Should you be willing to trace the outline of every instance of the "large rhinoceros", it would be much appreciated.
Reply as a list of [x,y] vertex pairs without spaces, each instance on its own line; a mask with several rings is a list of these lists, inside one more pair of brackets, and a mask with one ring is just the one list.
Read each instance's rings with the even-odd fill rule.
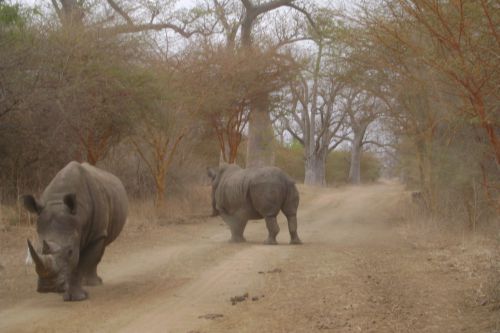
[[70,162],[57,174],[44,191],[40,199],[35,199],[31,194],[23,197],[24,205],[29,211],[38,214],[37,229],[39,240],[43,246],[41,253],[37,252],[28,239],[28,245],[30,253],[35,263],[38,276],[38,292],[64,292],[63,300],[68,301],[79,301],[87,298],[88,294],[82,287],[82,283],[86,285],[95,285],[102,284],[102,280],[97,274],[97,266],[103,255],[106,246],[116,239],[126,222],[128,201],[124,187],[120,180],[113,175],[90,165],[86,163]]
[[299,194],[293,180],[277,167],[267,167],[243,169],[236,165],[224,164],[218,168],[207,168],[208,174],[212,181],[212,207],[215,215],[219,214],[230,228],[232,242],[244,242],[243,233],[248,220],[265,219],[268,232],[267,244],[277,244],[276,239],[279,229],[276,217],[281,210],[287,218],[291,239],[290,244],[301,244],[297,231],[297,210],[299,202]]

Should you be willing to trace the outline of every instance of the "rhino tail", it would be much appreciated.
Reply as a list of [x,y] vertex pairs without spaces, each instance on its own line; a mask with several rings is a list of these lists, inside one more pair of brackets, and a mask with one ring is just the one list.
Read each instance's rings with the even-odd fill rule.
[[289,216],[294,216],[296,215],[299,202],[299,193],[296,187],[295,182],[288,180],[287,182],[285,199],[283,205],[282,210],[284,214],[288,217]]

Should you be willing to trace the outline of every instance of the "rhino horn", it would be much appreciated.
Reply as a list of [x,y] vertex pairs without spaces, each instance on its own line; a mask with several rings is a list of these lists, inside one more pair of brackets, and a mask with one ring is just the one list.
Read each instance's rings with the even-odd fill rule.
[[59,251],[61,248],[58,244],[50,241],[43,240],[42,244],[42,255],[53,254]]
[[45,254],[40,255],[37,253],[29,239],[27,241],[30,254],[34,261],[36,266],[36,271],[38,275],[43,277],[48,275],[54,271],[54,268],[52,264],[52,259],[50,255],[43,255]]

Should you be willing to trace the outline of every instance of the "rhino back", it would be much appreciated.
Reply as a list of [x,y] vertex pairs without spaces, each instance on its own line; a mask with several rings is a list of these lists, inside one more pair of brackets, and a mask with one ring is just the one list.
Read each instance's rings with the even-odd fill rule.
[[115,176],[107,172],[85,163],[81,164],[85,172],[94,208],[94,212],[92,222],[92,229],[91,234],[95,234],[90,238],[106,236],[106,245],[115,240],[120,233],[126,221],[128,209],[128,201],[125,189],[121,181]]
[[79,229],[81,229],[91,215],[93,210],[93,208],[87,182],[83,173],[80,163],[76,162],[71,162],[59,171],[44,190],[40,199],[43,206],[46,207],[52,211],[60,211],[64,209],[63,199],[66,194],[75,194],[77,199],[77,219],[79,224]]
[[50,206],[51,210],[64,209],[63,198],[66,194],[75,194],[77,202],[76,216],[79,226],[78,226],[81,250],[99,238],[106,238],[106,245],[113,241],[121,231],[126,220],[128,203],[125,190],[120,180],[113,175],[90,165],[86,163],[71,162],[59,171],[43,192],[41,200],[45,206]]

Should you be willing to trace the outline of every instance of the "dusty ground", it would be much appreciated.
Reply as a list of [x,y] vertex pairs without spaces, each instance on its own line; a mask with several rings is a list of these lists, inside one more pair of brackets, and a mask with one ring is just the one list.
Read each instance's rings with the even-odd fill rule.
[[302,189],[302,200],[299,215],[299,234],[304,242],[303,246],[290,246],[285,221],[281,219],[280,246],[266,246],[261,244],[267,235],[263,221],[249,223],[246,233],[247,244],[228,244],[229,232],[217,217],[180,225],[155,226],[131,221],[119,239],[108,248],[99,270],[105,285],[88,289],[91,299],[78,303],[65,303],[58,294],[37,294],[34,267],[24,265],[25,237],[33,237],[33,231],[25,227],[0,227],[0,332],[265,332],[500,332],[500,266],[498,241],[417,231],[402,220],[401,203],[406,195],[398,184],[383,183],[357,188],[329,189]]

